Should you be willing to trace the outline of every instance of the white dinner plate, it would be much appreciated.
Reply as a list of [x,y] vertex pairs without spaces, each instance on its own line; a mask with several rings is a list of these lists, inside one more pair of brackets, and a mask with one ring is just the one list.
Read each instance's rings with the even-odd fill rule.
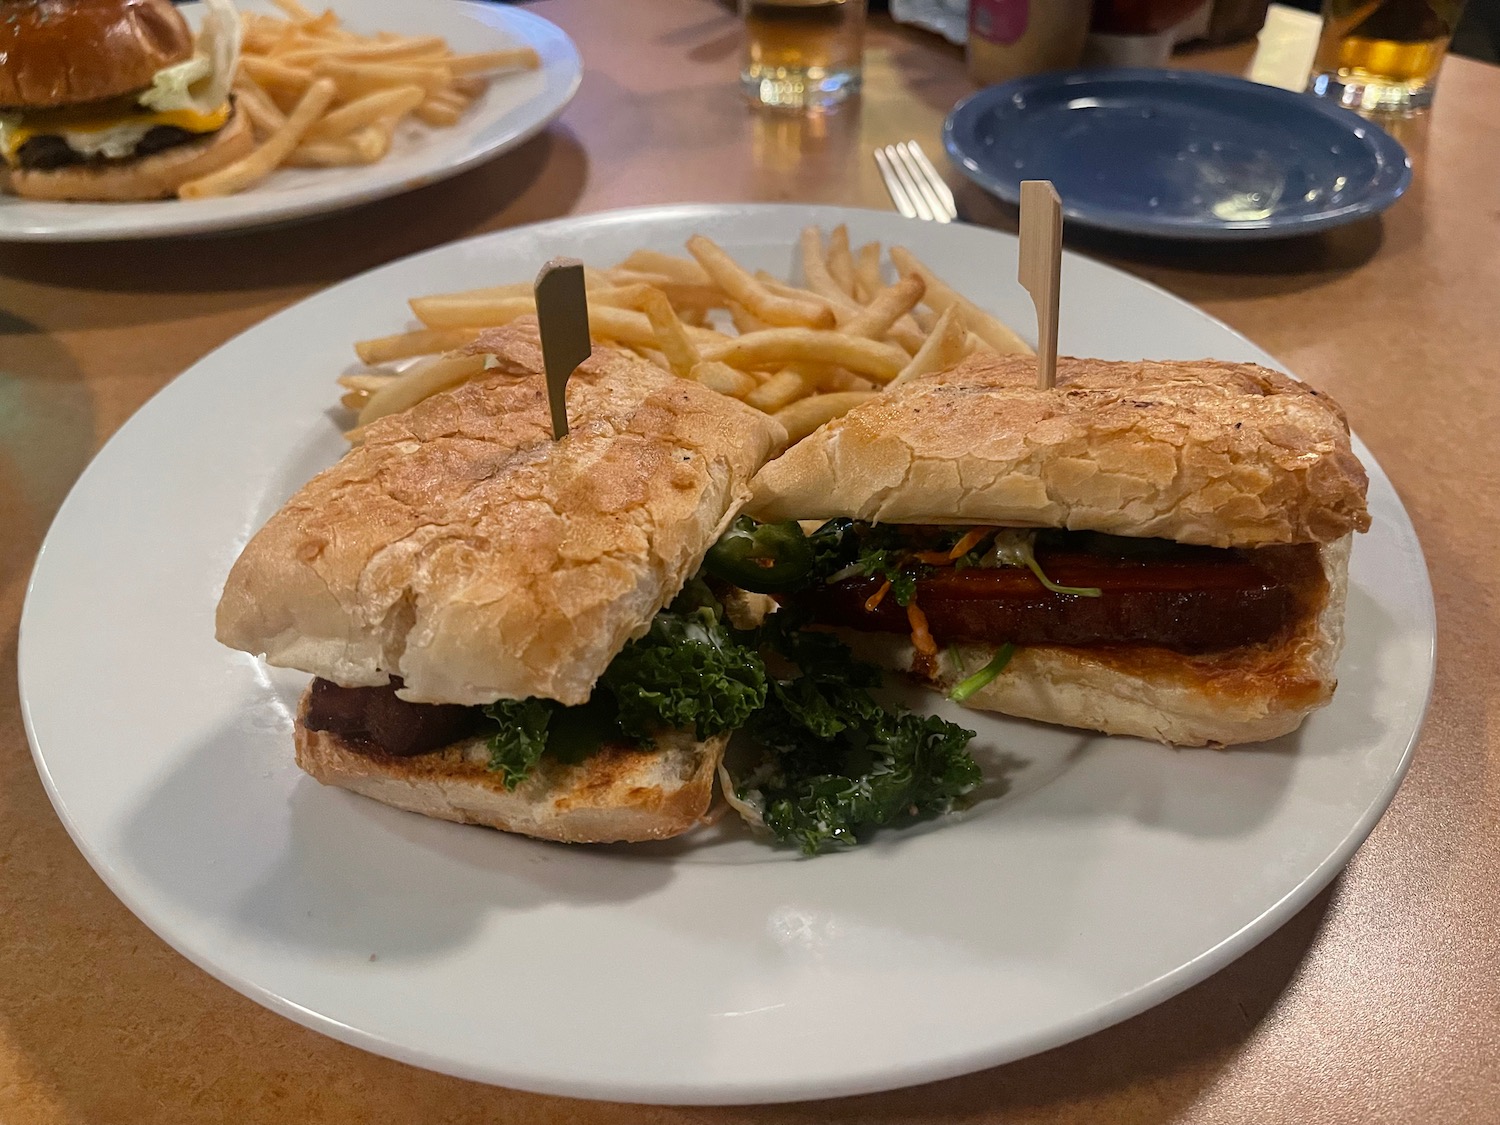
[[[153,930],[208,972],[272,1009],[350,1044],[455,1075],[553,1094],[658,1102],[754,1102],[852,1094],[957,1075],[1054,1046],[1144,1010],[1221,968],[1290,917],[1338,873],[1392,798],[1419,728],[1433,676],[1434,610],[1422,553],[1396,492],[1364,448],[1374,526],[1354,550],[1338,696],[1292,737],[1231,752],[1177,750],[939,707],[979,732],[974,748],[990,779],[970,811],[807,861],[725,826],[665,844],[595,848],[557,846],[398,812],[300,775],[291,758],[292,708],[306,680],[215,644],[213,611],[226,571],[247,539],[304,480],[344,452],[333,379],[350,362],[350,341],[401,329],[409,296],[526,279],[555,254],[608,265],[638,246],[678,252],[691,232],[708,232],[748,265],[786,272],[802,225],[848,223],[853,239],[905,243],[952,282],[1015,326],[1032,324],[1012,236],[846,208],[678,206],[567,219],[447,245],[330,288],[231,341],[170,384],[115,435],[76,484],[45,540],[23,613],[19,672],[27,727],[43,779],[69,832],[111,889]],[[1061,338],[1070,353],[1110,357],[1271,359],[1208,315],[1127,275],[1070,253],[1065,260]]]
[[[327,213],[411,190],[452,176],[524,142],[556,118],[571,99],[582,77],[578,51],[565,33],[545,19],[516,8],[471,0],[330,0],[346,27],[364,34],[380,31],[443,36],[456,51],[469,52],[529,44],[543,59],[539,71],[499,74],[456,126],[435,129],[410,118],[398,131],[388,156],[375,164],[351,168],[283,169],[242,193],[220,198],[122,203],[43,202],[24,199],[0,191],[0,241],[70,241],[134,239],[230,230]],[[278,12],[268,0],[236,0],[241,11]],[[183,10],[195,27],[199,16],[198,4]]]

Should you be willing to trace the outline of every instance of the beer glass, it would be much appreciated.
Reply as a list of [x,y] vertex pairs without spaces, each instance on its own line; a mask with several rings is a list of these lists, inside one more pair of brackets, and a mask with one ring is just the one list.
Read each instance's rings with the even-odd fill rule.
[[751,100],[764,105],[790,109],[814,109],[832,106],[859,90],[867,0],[739,0],[745,25],[746,45],[741,75],[742,87]]
[[1333,97],[1348,108],[1377,113],[1405,113],[1431,105],[1438,72],[1463,8],[1463,0],[1324,0],[1324,25],[1315,60],[1310,88],[1319,95]]

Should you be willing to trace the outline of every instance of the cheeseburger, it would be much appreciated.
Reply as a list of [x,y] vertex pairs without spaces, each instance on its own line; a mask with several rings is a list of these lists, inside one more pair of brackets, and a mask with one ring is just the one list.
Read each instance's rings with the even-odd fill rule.
[[798,550],[790,523],[775,524],[783,542],[757,556],[756,540],[775,543],[766,526],[737,525],[743,543],[737,581],[776,595],[818,624],[863,636],[884,662],[918,677],[970,707],[1178,745],[1231,745],[1286,735],[1332,696],[1340,647],[1352,533],[1367,530],[1366,479],[1339,406],[1307,386],[1262,367],[1220,362],[1111,362],[1061,358],[1054,388],[1037,389],[1032,357],[974,357],[952,370],[913,380],[830,423],[760,470],[747,511],[761,521],[826,520]]
[[202,30],[196,39],[169,0],[0,0],[0,150],[9,189],[18,195],[41,200],[129,201],[171,197],[179,186],[246,155],[254,145],[248,124],[234,110],[230,95],[239,50],[240,22],[231,0],[206,0]]

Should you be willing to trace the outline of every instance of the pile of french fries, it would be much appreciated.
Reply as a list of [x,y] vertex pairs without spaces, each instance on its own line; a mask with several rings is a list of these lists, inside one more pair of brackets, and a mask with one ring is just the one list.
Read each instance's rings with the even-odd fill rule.
[[259,143],[248,156],[178,188],[180,197],[195,198],[233,194],[252,186],[282,166],[325,167],[373,164],[388,155],[398,126],[411,115],[432,126],[453,126],[485,89],[496,72],[538,69],[541,60],[533,49],[524,47],[457,55],[438,36],[402,36],[387,32],[365,37],[346,29],[330,9],[317,16],[296,0],[272,0],[286,17],[244,13],[241,57],[233,87],[237,108],[245,114]]
[[[851,249],[846,227],[839,226],[826,238],[816,226],[803,230],[799,242],[801,285],[745,269],[711,239],[697,234],[686,242],[687,258],[639,249],[610,269],[585,269],[591,335],[596,342],[624,347],[676,374],[740,400],[781,420],[793,443],[884,390],[982,351],[1031,354],[1032,350],[1012,329],[949,286],[904,246],[889,249],[890,283],[879,242]],[[470,343],[483,331],[536,311],[530,282],[415,298],[408,303],[423,328],[354,345],[365,371],[341,376],[342,404],[359,414],[349,438],[357,443],[362,427],[482,373],[485,356],[448,355]]]

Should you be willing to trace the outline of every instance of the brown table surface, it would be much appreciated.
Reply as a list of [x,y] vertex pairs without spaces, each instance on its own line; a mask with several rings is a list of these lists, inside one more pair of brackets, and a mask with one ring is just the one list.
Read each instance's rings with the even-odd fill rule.
[[[1432,117],[1404,131],[1417,165],[1413,189],[1383,217],[1300,242],[1247,248],[1145,246],[1070,233],[1070,244],[1153,280],[1229,323],[1339,400],[1402,494],[1425,546],[1438,602],[1440,651],[1435,697],[1414,764],[1390,811],[1338,881],[1270,939],[1206,982],[1131,1021],[1035,1058],[924,1088],[843,1101],[761,1108],[657,1109],[568,1101],[490,1088],[417,1070],[325,1039],[255,1005],[175,955],[110,895],[75,849],[49,806],[28,754],[14,689],[0,693],[0,1118],[6,1125],[171,1123],[912,1121],[997,1122],[1500,1122],[1500,361],[1500,69],[1454,58]],[[91,246],[0,246],[0,680],[14,684],[14,641],[27,575],[48,521],[98,445],[171,376],[266,315],[358,270],[477,231],[620,206],[681,201],[790,200],[888,206],[869,154],[871,146],[916,136],[936,155],[941,117],[967,89],[959,52],[929,37],[877,23],[871,34],[864,103],[822,120],[753,115],[734,91],[740,31],[725,9],[707,0],[548,1],[532,6],[575,37],[589,69],[578,97],[558,124],[508,157],[441,185],[305,225],[213,239]],[[1011,220],[970,189],[959,193],[973,220],[1009,226]],[[1244,50],[1188,57],[1185,64],[1237,70]]]

